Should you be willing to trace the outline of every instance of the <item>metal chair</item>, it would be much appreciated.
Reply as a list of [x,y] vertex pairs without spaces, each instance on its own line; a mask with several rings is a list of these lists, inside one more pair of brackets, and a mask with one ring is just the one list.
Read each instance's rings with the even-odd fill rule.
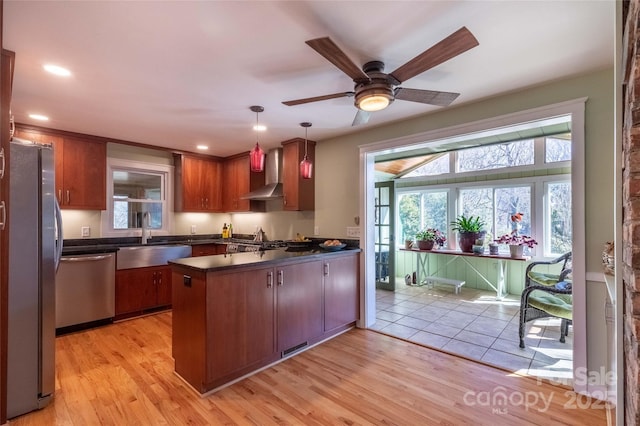
[[[526,269],[525,287],[521,296],[519,329],[520,347],[524,348],[524,336],[526,323],[537,319],[551,317],[561,318],[560,342],[564,343],[568,330],[569,325],[572,324],[572,284],[570,280],[571,268],[571,251],[553,260],[547,261],[532,262]],[[559,274],[533,271],[537,266],[559,264],[563,262]]]

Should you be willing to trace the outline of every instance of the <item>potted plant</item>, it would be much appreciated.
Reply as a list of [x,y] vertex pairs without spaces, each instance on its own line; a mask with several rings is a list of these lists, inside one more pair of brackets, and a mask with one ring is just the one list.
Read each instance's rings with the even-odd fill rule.
[[451,230],[458,232],[458,242],[461,251],[471,253],[473,246],[477,239],[484,240],[486,232],[484,229],[485,223],[479,216],[466,216],[463,214],[451,222]]
[[446,241],[446,238],[442,232],[437,229],[433,228],[428,228],[421,231],[417,232],[415,236],[416,242],[418,249],[423,250],[431,250],[435,246],[439,247],[443,246]]
[[518,233],[521,227],[522,213],[517,213],[511,216],[512,228],[512,232],[508,234],[505,234],[494,240],[497,244],[505,244],[509,245],[510,253],[511,257],[516,258],[521,258],[523,255],[524,246],[532,248],[539,243],[532,237]]

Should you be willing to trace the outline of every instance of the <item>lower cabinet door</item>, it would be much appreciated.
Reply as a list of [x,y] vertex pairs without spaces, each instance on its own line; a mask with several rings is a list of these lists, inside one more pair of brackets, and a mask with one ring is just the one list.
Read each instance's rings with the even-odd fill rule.
[[172,299],[172,295],[171,280],[172,274],[171,267],[167,266],[165,267],[159,267],[155,272],[155,277],[153,277],[155,281],[156,295],[155,306],[166,306],[171,305]]
[[207,340],[209,344],[207,350],[207,376],[208,383],[251,365],[258,364],[263,360],[272,357],[275,352],[275,322],[274,313],[275,305],[273,268],[261,268],[248,271],[215,274],[215,279],[208,283],[207,300]]
[[163,306],[167,306],[171,304],[171,268],[167,266],[162,266],[158,267],[152,267],[118,270],[116,274],[115,306],[116,316],[129,313],[143,311],[147,309]]
[[276,268],[277,303],[278,345],[278,351],[282,352],[295,351],[300,345],[304,346],[308,340],[321,335],[323,331],[322,316],[322,261],[313,261],[288,265]]
[[340,257],[333,257],[331,260],[323,261],[324,287],[324,330],[329,331],[341,326],[351,323],[357,320],[359,315],[359,280],[358,276],[359,266],[359,256],[357,254]]

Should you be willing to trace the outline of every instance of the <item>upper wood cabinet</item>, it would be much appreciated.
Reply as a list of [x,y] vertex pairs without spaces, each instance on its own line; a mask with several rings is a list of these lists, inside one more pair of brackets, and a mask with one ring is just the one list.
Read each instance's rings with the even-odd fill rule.
[[224,162],[223,204],[223,210],[226,212],[264,212],[266,208],[264,201],[243,199],[241,198],[251,191],[264,186],[265,182],[265,172],[251,172],[250,168],[249,153],[244,153],[238,155],[226,158]]
[[222,163],[216,159],[208,159],[194,156],[184,155],[175,155],[175,211],[182,212],[218,212],[222,211]]
[[80,135],[75,136],[53,130],[42,131],[37,129],[16,127],[15,137],[42,143],[52,144],[54,148],[55,163],[56,195],[61,208],[65,209],[106,210],[106,146],[104,142],[84,138]]
[[[314,210],[315,206],[315,173],[313,173],[311,179],[303,179],[300,175],[299,164],[303,160],[305,152],[305,140],[301,138],[297,138],[282,142],[283,150],[283,209],[293,211]],[[307,141],[307,155],[309,160],[315,165],[315,141]]]

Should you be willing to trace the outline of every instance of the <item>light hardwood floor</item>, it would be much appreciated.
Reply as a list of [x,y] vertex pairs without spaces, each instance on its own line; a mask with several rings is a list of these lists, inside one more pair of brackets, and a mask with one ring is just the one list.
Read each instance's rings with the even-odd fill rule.
[[174,374],[171,353],[171,313],[166,312],[57,338],[56,365],[56,395],[53,403],[44,409],[11,420],[10,425],[186,425],[251,424],[256,425],[349,424],[424,425],[509,425],[526,424],[605,425],[612,415],[600,401],[590,402],[565,389],[541,383],[369,330],[352,330],[205,398],[201,398]]

